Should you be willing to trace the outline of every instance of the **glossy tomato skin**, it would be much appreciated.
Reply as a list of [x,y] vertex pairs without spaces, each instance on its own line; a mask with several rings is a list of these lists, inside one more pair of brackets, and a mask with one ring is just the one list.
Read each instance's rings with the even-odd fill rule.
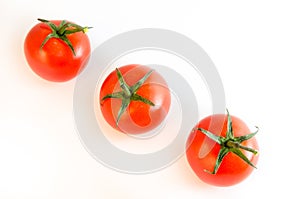
[[[67,37],[70,41],[73,46],[76,56],[72,52],[69,46],[60,39],[56,38],[50,38],[45,45],[41,49],[40,47],[44,40],[52,31],[48,25],[44,23],[38,23],[29,31],[25,39],[24,44],[24,51],[26,59],[31,69],[38,75],[44,79],[55,82],[64,82],[69,80],[73,78],[79,74],[83,69],[86,65],[89,59],[91,51],[90,43],[89,39],[85,33],[81,32],[77,32],[73,34],[67,35]],[[58,26],[62,22],[58,20],[52,21],[51,22]]]
[[[154,70],[137,92],[141,96],[149,100],[156,105],[154,107],[139,101],[131,101],[130,104],[125,112],[121,117],[117,127],[116,123],[118,112],[121,106],[121,99],[107,99],[101,103],[102,98],[107,95],[121,90],[117,75],[115,71],[110,73],[101,86],[99,100],[100,98],[100,103],[101,111],[106,121],[114,128],[124,133],[133,134],[140,134],[145,133],[159,126],[165,119],[169,111],[171,100],[170,92],[167,84],[163,77],[159,73]],[[120,67],[119,69],[123,76],[126,83],[130,86],[134,85],[138,81],[147,73],[152,69],[143,65],[131,64]]]
[[[227,128],[227,116],[222,114],[217,114],[215,115],[209,116],[200,121],[192,131],[187,141],[187,146],[186,157],[193,171],[203,182],[216,186],[222,186],[220,187],[236,185],[248,177],[253,172],[254,168],[245,162],[239,157],[231,152],[228,153],[224,158],[216,174],[212,174],[206,171],[212,171],[216,163],[216,159],[220,150],[220,145],[207,137],[200,131],[195,128],[202,128],[216,135],[225,137]],[[235,137],[246,135],[251,133],[246,124],[240,119],[231,115],[233,132]],[[254,136],[250,139],[242,142],[242,145],[258,150],[258,145]],[[241,150],[252,163],[256,166],[258,159],[258,155],[254,155],[253,153],[243,150]]]

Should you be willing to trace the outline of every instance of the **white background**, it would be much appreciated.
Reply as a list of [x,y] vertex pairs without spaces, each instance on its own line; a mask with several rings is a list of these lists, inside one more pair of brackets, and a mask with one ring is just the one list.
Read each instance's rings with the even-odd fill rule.
[[[102,198],[128,198],[132,199],[149,198],[251,198],[278,197],[293,198],[298,194],[298,187],[293,183],[299,180],[298,142],[299,137],[299,87],[300,83],[298,69],[300,65],[300,7],[297,0],[267,1],[262,0],[244,1],[239,0],[217,1],[185,1],[180,3],[176,1],[123,1],[60,1],[27,1],[1,0],[0,5],[1,34],[0,41],[0,101],[0,199],[81,198],[97,199]],[[226,104],[232,114],[238,116],[248,123],[250,128],[255,125],[261,127],[257,137],[261,150],[258,167],[249,178],[236,186],[225,188],[212,187],[201,182],[190,169],[184,157],[166,169],[149,175],[131,175],[116,172],[105,167],[92,158],[82,145],[76,132],[72,111],[74,80],[60,84],[47,82],[38,77],[31,71],[26,63],[23,52],[23,41],[30,28],[37,23],[37,18],[54,19],[67,19],[78,23],[95,27],[88,32],[93,49],[114,35],[137,28],[164,28],[182,33],[198,43],[209,55],[215,64],[222,78],[226,95]]]

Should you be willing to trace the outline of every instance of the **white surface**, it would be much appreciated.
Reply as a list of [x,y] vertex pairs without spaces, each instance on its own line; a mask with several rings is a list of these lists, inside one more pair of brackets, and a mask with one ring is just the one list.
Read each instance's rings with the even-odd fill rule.
[[[48,3],[41,1],[6,1],[0,1],[1,36],[0,41],[0,60],[1,64],[0,81],[1,100],[0,107],[0,199],[71,198],[125,198],[135,199],[146,198],[232,198],[280,197],[293,198],[298,194],[298,187],[294,183],[299,177],[298,166],[299,114],[299,78],[300,28],[299,23],[300,15],[298,1],[231,1],[187,1],[180,3],[173,1],[102,1],[96,4],[92,1],[52,1]],[[179,161],[166,169],[156,173],[145,175],[131,175],[119,173],[105,167],[93,159],[82,146],[76,133],[72,112],[73,89],[75,81],[60,84],[50,83],[41,79],[31,72],[25,61],[23,51],[23,40],[28,30],[37,22],[37,17],[49,19],[68,19],[83,25],[94,26],[92,30],[88,32],[93,48],[112,36],[132,29],[149,27],[170,29],[186,35],[198,43],[209,55],[217,67],[222,78],[226,94],[227,106],[232,114],[240,117],[251,126],[257,125],[261,129],[257,137],[261,150],[258,168],[250,177],[240,184],[227,188],[212,187],[201,182],[191,171],[184,157]]]

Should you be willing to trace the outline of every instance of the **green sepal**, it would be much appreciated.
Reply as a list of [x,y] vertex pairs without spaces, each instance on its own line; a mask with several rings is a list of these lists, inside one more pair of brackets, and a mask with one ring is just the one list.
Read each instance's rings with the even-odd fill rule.
[[46,24],[50,27],[53,32],[54,32],[58,30],[57,26],[51,22],[47,20],[38,18],[38,20]]
[[[51,28],[52,32],[53,33],[49,33],[45,39],[43,41],[40,47],[42,49],[49,39],[53,38],[57,38],[62,40],[71,50],[74,56],[76,56],[76,53],[72,44],[66,35],[67,35],[82,31],[84,33],[89,29],[93,27],[82,27],[76,24],[67,22],[68,21],[62,20],[59,26],[57,26],[53,23],[47,20],[38,18],[39,21],[46,24]],[[67,28],[71,28],[72,29],[67,29]]]
[[225,137],[219,136],[216,135],[202,128],[198,128],[197,130],[198,130],[204,134],[209,138],[217,143],[221,146],[213,171],[211,172],[205,169],[204,171],[212,174],[216,174],[225,156],[230,152],[234,153],[235,154],[248,164],[253,167],[256,168],[256,167],[243,153],[240,149],[242,149],[250,152],[256,155],[258,154],[258,151],[254,149],[244,146],[241,143],[245,141],[250,139],[256,135],[259,129],[256,126],[257,130],[255,132],[247,135],[236,137],[234,137],[232,126],[232,120],[228,110],[226,108],[227,114],[227,128],[226,135]]
[[50,38],[59,38],[56,34],[52,33],[48,35],[47,36],[43,41],[40,47],[40,49],[42,49],[46,43],[47,43]]
[[125,81],[123,77],[123,76],[118,68],[116,68],[116,71],[119,83],[120,83],[120,86],[124,92],[124,94],[128,95],[126,96],[131,96],[132,92],[131,94],[130,88],[126,82]]
[[221,145],[222,144],[222,140],[223,138],[212,133],[202,128],[198,128],[199,132],[200,131],[208,137],[214,141]]
[[126,110],[130,103],[130,99],[126,98],[128,99],[123,99],[122,102],[121,106],[118,112],[116,123],[117,127],[119,122],[119,121],[121,117]]
[[226,138],[231,139],[235,138],[234,137],[233,134],[232,124],[232,120],[230,115],[228,109],[226,109],[227,115],[227,127]]
[[239,157],[243,160],[248,164],[255,168],[256,168],[256,166],[252,164],[252,162],[243,154],[239,148],[232,148],[230,151],[237,155]]
[[223,146],[220,150],[218,155],[217,158],[214,168],[212,172],[210,172],[207,170],[204,171],[211,173],[212,174],[216,174],[216,173],[218,170],[224,158],[228,153],[230,150],[228,148],[224,147]]
[[257,128],[256,126],[257,130],[256,131],[250,134],[242,136],[236,137],[235,138],[236,141],[241,143],[242,142],[250,139],[256,135],[259,130],[258,126]]
[[149,100],[137,94],[134,94],[130,99],[133,101],[138,101],[142,102],[151,106],[155,106],[155,104]]
[[134,93],[143,85],[146,80],[147,78],[148,80],[148,77],[152,74],[153,70],[150,70],[148,73],[135,84],[130,88],[131,92]]
[[66,43],[70,48],[71,49],[73,54],[74,54],[75,57],[76,55],[75,51],[73,47],[73,46],[70,41],[66,36],[67,35],[64,35],[59,38]]
[[123,91],[119,91],[121,92],[112,93],[107,95],[100,100],[103,101],[109,98],[118,98],[122,99],[124,96],[123,95]]
[[116,68],[116,72],[120,86],[122,90],[118,92],[105,95],[101,100],[101,102],[102,102],[107,99],[112,98],[118,98],[122,100],[122,103],[120,108],[118,112],[116,123],[117,127],[121,117],[128,107],[131,101],[139,101],[151,106],[156,106],[153,102],[148,99],[141,96],[136,93],[141,86],[142,86],[153,71],[152,70],[147,73],[136,83],[132,86],[130,87],[126,82],[122,74],[118,68]]

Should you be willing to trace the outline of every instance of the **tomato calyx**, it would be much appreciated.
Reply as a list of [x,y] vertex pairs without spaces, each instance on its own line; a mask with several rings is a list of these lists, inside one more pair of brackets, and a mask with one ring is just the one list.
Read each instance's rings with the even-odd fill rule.
[[132,86],[129,86],[124,79],[123,76],[118,68],[116,68],[117,77],[121,87],[122,91],[117,92],[109,94],[108,94],[101,99],[101,103],[107,99],[112,98],[122,99],[122,103],[117,116],[116,125],[118,126],[119,121],[123,113],[125,112],[131,101],[138,101],[142,102],[151,106],[155,106],[155,104],[148,99],[145,98],[136,93],[137,92],[154,70],[151,70],[147,73],[137,82]]
[[67,44],[72,51],[73,55],[76,56],[76,53],[71,42],[70,41],[66,36],[77,32],[81,32],[86,33],[91,27],[83,27],[73,23],[68,22],[65,20],[62,21],[59,26],[57,26],[53,23],[47,20],[38,18],[38,20],[46,24],[51,28],[52,32],[53,33],[49,33],[42,43],[40,47],[42,49],[43,47],[47,42],[50,38],[57,38],[62,40],[63,42]]
[[227,128],[226,135],[225,137],[219,136],[216,135],[202,128],[197,128],[197,131],[198,130],[204,134],[209,138],[217,143],[221,146],[221,148],[218,154],[216,162],[214,168],[212,172],[207,170],[204,171],[207,172],[211,174],[216,174],[225,156],[230,152],[234,153],[248,164],[253,167],[256,168],[256,166],[242,153],[241,149],[248,151],[256,155],[258,154],[258,151],[256,150],[242,145],[242,141],[243,142],[250,139],[255,136],[259,129],[260,128],[256,127],[258,129],[253,133],[251,133],[243,136],[235,137],[234,136],[232,126],[232,122],[231,117],[228,111],[227,109]]

